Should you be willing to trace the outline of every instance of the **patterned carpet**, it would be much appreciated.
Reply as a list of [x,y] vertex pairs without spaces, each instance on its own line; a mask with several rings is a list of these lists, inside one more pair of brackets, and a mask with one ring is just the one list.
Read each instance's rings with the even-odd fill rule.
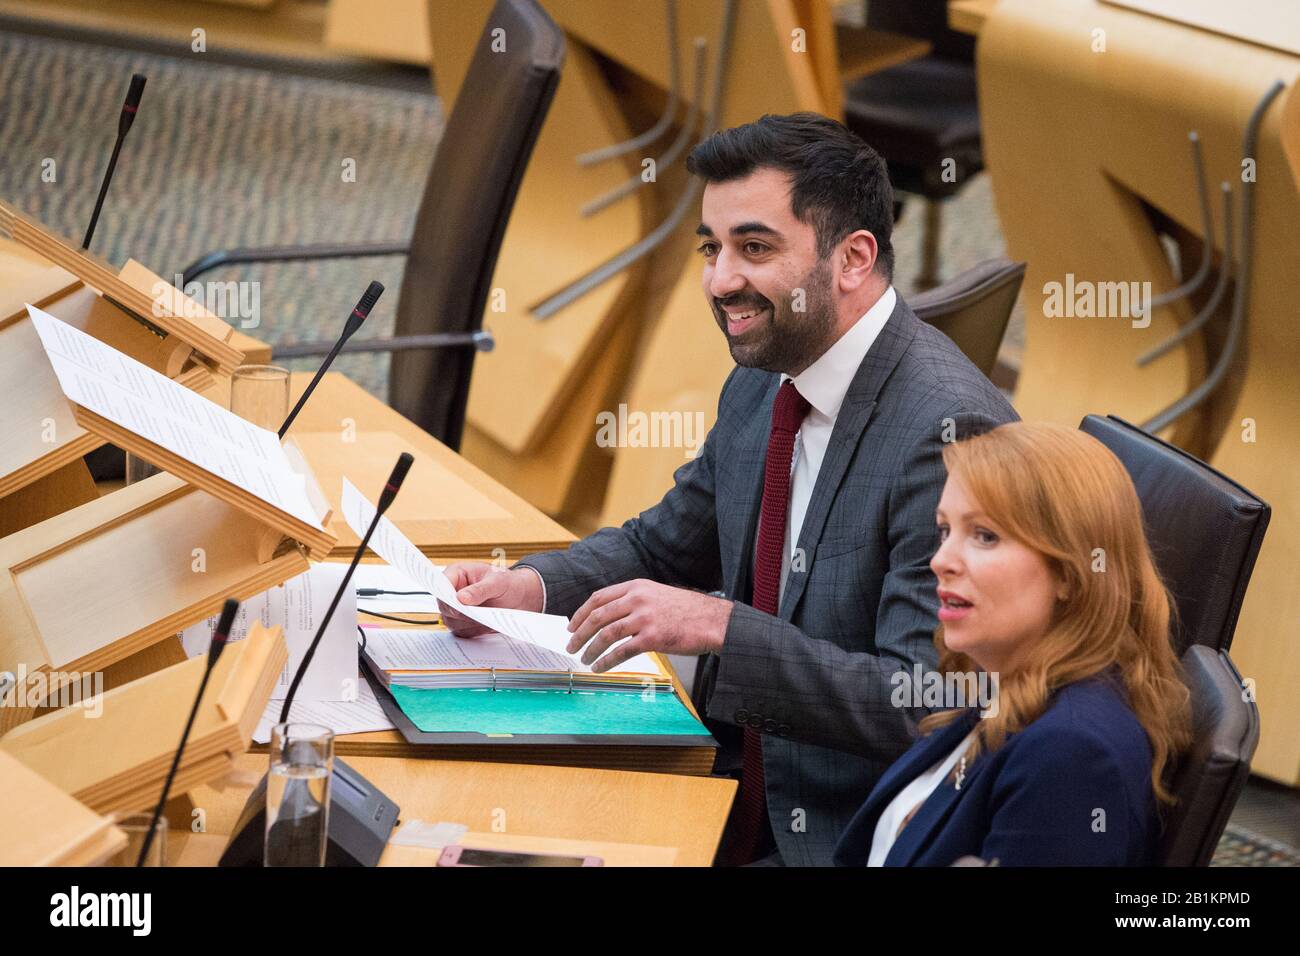
[[1211,865],[1215,867],[1300,867],[1300,851],[1283,843],[1265,837],[1237,824],[1230,822],[1216,849]]
[[[205,62],[202,53],[184,59],[0,31],[0,196],[80,244],[116,132],[117,118],[132,71],[149,77],[138,117],[128,136],[92,249],[119,267],[130,256],[169,279],[204,252],[229,246],[406,239],[442,129],[441,102],[432,94],[377,88],[279,72]],[[272,343],[332,337],[372,277],[389,287],[363,334],[374,336],[390,332],[404,260],[396,257],[328,263],[234,267],[208,274],[204,280],[259,280],[261,325],[247,331]],[[386,397],[387,356],[343,356],[335,365],[381,397]],[[343,182],[343,161],[356,160],[356,182]],[[55,183],[41,181],[45,159],[54,159]]]

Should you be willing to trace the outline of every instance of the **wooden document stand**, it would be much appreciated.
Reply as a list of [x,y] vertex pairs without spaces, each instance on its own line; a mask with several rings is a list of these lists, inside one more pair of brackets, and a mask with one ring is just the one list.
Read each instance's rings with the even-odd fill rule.
[[0,750],[0,866],[98,866],[126,845],[126,836],[111,820],[92,811],[8,753]]
[[[8,754],[96,812],[136,813],[156,804],[207,663],[202,654],[103,694],[95,703],[102,711],[93,719],[82,706],[66,708],[27,723],[0,738],[0,756]],[[233,769],[235,756],[246,751],[278,677],[287,660],[287,649],[280,627],[268,629],[255,623],[246,638],[228,646],[213,670],[171,791],[177,795],[221,778]]]
[[[229,375],[241,362],[244,355],[230,344],[233,328],[132,259],[118,274],[0,202],[0,232],[13,240],[25,255],[11,258],[0,273],[0,379],[6,394],[0,412],[0,530],[26,527],[24,502],[6,497],[67,467],[84,472],[77,459],[105,443],[109,436],[88,430],[74,421],[24,306],[28,302],[191,389],[204,389],[212,383],[212,374]],[[88,500],[92,492],[77,492],[75,483],[66,482],[57,495],[69,506]],[[38,518],[61,509],[52,508],[34,516]]]
[[[246,599],[308,570],[310,558],[324,560],[336,542],[331,534],[275,509],[244,490],[64,398],[77,424],[171,473],[157,475],[0,539],[0,671],[13,671],[29,706],[0,707],[0,733],[34,716],[33,695],[57,705],[63,688],[136,654],[217,612],[226,598]],[[292,464],[307,480],[308,495],[326,527],[330,511],[305,461],[290,442],[285,446]],[[127,680],[156,667],[125,667]],[[120,668],[107,676],[114,682],[123,676]]]

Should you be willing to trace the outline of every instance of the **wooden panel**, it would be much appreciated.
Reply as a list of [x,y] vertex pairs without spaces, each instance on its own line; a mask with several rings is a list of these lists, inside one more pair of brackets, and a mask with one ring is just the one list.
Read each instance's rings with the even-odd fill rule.
[[[1142,370],[1135,358],[1191,318],[1187,300],[1156,312],[1148,328],[1135,328],[1129,319],[1050,317],[1043,311],[1049,281],[1152,281],[1156,294],[1177,284],[1142,204],[1151,204],[1197,237],[1202,230],[1186,133],[1199,130],[1210,189],[1223,179],[1242,189],[1241,140],[1248,115],[1276,78],[1293,85],[1300,74],[1300,58],[1118,7],[1084,0],[1001,0],[981,32],[977,54],[984,148],[1009,255],[1030,262],[1025,284],[1026,349],[1015,402],[1023,417],[1076,425],[1086,413],[1113,413],[1140,423],[1200,383],[1219,346],[1201,335]],[[1254,260],[1243,344],[1226,382],[1209,401],[1170,430],[1169,437],[1268,500],[1275,510],[1240,618],[1232,655],[1244,676],[1255,681],[1263,728],[1254,771],[1290,784],[1300,781],[1300,739],[1287,730],[1300,724],[1300,647],[1275,623],[1300,614],[1294,571],[1300,560],[1300,491],[1293,477],[1300,469],[1300,422],[1293,413],[1300,353],[1293,318],[1300,291],[1295,223],[1300,217],[1300,192],[1283,148],[1283,104],[1274,101],[1261,127],[1256,157]],[[1092,52],[1095,29],[1106,31],[1107,52]],[[1215,242],[1221,244],[1220,209],[1214,202]]]
[[[187,486],[171,475],[160,474],[0,540],[0,670],[53,671],[52,684],[68,679],[68,673],[95,671],[131,655],[218,611],[226,597],[246,599],[307,570],[309,564],[299,551],[292,549],[268,562],[258,563],[256,552],[261,525],[233,507]],[[13,707],[0,714],[4,726],[12,726],[32,716]],[[195,548],[202,549],[202,564],[196,563]]]
[[99,491],[85,462],[77,459],[0,499],[0,538],[99,497]]
[[1113,5],[1124,7],[1193,27],[1214,32],[1288,53],[1300,55],[1300,6],[1292,0],[1252,0],[1248,3],[1226,3],[1222,0],[1102,0]]
[[429,65],[432,59],[427,0],[385,0],[381,5],[369,0],[329,0],[326,16],[324,43],[331,49],[367,57],[417,65]]
[[93,812],[9,754],[0,751],[0,803],[5,809],[0,815],[0,866],[96,866],[127,843],[126,834],[113,825],[112,821]]
[[[65,709],[33,720],[0,737],[0,748],[97,812],[134,812],[156,803],[206,666],[206,656],[199,656],[104,694],[97,719],[88,719],[77,709]],[[280,628],[265,629],[255,623],[246,638],[228,646],[214,667],[174,784],[179,794],[227,773],[234,755],[245,750],[288,653]]]

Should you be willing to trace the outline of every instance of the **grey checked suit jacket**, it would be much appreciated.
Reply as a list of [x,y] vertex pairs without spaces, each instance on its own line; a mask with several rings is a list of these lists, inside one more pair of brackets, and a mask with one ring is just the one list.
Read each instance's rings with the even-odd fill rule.
[[839,412],[799,536],[803,571],[793,562],[777,617],[747,606],[772,406],[781,376],[755,369],[736,367],[722,389],[716,423],[697,457],[675,472],[675,485],[659,503],[618,528],[605,528],[564,550],[533,555],[520,562],[539,571],[545,583],[548,612],[571,615],[596,589],[638,577],[705,591],[721,590],[736,602],[720,655],[706,658],[701,693],[710,719],[762,730],[767,803],[776,843],[786,865],[829,865],[837,839],[889,764],[909,748],[924,710],[893,706],[896,672],[937,666],[932,636],[937,623],[936,585],[928,563],[938,544],[934,514],[946,475],[940,455],[945,437],[970,435],[1018,418],[1009,404],[947,337],[922,321],[900,300],[859,368]]

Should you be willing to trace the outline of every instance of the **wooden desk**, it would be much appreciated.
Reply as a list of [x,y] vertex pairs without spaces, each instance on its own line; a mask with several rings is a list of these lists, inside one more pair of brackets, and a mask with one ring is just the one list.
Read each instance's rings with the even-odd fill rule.
[[998,0],[950,0],[948,7],[948,24],[951,29],[971,35],[978,35],[982,29],[985,22],[991,14]]
[[[415,464],[388,514],[401,530],[429,557],[513,560],[534,551],[565,547],[575,539],[568,531],[340,373],[328,372],[288,433],[302,450],[335,514],[330,531],[339,538],[333,556],[350,558],[360,540],[343,521],[340,509],[342,480],[345,476],[373,501],[377,498],[399,454],[405,450],[415,455]],[[219,404],[228,405],[229,381],[218,379],[205,394]],[[311,373],[303,372],[291,375],[291,401],[296,401],[311,379]]]
[[[737,786],[733,780],[605,770],[348,756],[347,761],[401,806],[401,819],[465,824],[471,831],[460,841],[466,845],[515,847],[573,853],[581,851],[604,856],[610,864],[707,866],[711,864]],[[191,807],[203,810],[206,833],[190,841],[190,809],[173,819],[172,859],[183,865],[212,865],[220,854],[250,791],[266,768],[266,755],[250,754],[236,758],[237,773],[218,787],[200,787],[190,793]],[[431,865],[438,855],[435,851],[389,845],[380,865]]]

